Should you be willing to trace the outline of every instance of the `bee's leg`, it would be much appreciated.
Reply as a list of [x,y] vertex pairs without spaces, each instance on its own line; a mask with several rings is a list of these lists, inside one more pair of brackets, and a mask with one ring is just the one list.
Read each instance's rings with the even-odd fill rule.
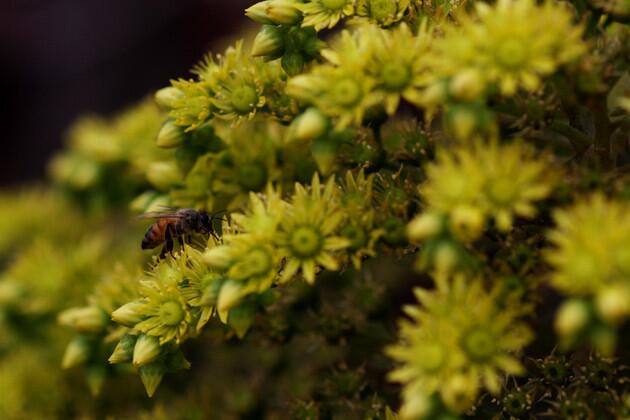
[[172,229],[170,225],[169,224],[166,228],[165,233],[165,244],[161,252],[160,257],[162,259],[165,257],[166,253],[170,253],[172,257],[173,255],[173,249],[174,245],[173,240]]
[[181,247],[181,248],[183,252],[185,250],[185,246],[184,235],[179,235],[178,237],[178,241]]
[[215,241],[216,242],[218,243],[221,242],[219,237],[214,231],[210,231],[210,233]]

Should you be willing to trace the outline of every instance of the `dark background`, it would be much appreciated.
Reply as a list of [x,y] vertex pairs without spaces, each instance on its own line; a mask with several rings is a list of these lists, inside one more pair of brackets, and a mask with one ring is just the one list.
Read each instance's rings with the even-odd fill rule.
[[188,70],[221,38],[232,35],[249,22],[242,11],[255,0],[0,0],[0,145],[0,185],[4,186],[44,179],[46,164],[52,153],[62,147],[65,130],[77,117],[86,112],[110,114],[141,99],[150,92],[168,84],[169,79],[189,75]]

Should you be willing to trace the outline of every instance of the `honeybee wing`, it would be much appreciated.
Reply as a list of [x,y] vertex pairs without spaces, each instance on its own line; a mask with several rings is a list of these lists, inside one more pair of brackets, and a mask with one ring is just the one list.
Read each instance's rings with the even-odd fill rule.
[[186,215],[178,209],[173,207],[160,206],[160,210],[154,211],[146,212],[138,216],[139,219],[151,219],[172,218],[182,218]]

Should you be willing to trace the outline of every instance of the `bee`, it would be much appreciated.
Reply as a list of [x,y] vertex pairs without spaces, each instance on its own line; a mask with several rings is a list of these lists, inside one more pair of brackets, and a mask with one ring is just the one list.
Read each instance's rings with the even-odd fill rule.
[[177,239],[181,247],[184,248],[184,236],[190,238],[193,233],[208,235],[212,235],[216,240],[220,240],[213,226],[213,220],[222,220],[222,218],[207,214],[207,212],[189,208],[182,209],[168,209],[165,211],[147,212],[139,217],[157,219],[147,230],[142,240],[141,245],[142,249],[153,249],[163,244],[164,245],[158,258],[163,259],[167,253],[172,253],[175,239]]

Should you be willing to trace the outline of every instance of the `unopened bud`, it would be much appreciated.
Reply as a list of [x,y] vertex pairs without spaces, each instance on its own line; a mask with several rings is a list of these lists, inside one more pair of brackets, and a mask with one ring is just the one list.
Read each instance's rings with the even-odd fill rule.
[[305,59],[300,52],[287,52],[282,56],[281,63],[282,67],[289,76],[295,76],[299,74],[303,71],[305,63]]
[[479,237],[483,229],[484,221],[484,217],[482,211],[478,208],[466,205],[462,205],[455,208],[451,213],[449,226],[455,236],[459,239],[465,241],[472,241]]
[[573,299],[566,302],[559,308],[555,321],[555,330],[562,336],[571,336],[579,332],[589,323],[590,317],[590,311],[586,302],[578,299]]
[[256,3],[245,10],[245,15],[256,22],[263,24],[274,24],[271,20],[267,15],[267,9],[269,5],[270,1],[268,0],[267,1],[263,1]]
[[608,286],[602,290],[596,295],[595,304],[598,312],[605,321],[612,323],[618,323],[630,315],[630,287],[623,284],[617,284]]
[[86,370],[86,380],[88,384],[91,394],[95,397],[99,395],[105,381],[107,374],[105,367],[101,365],[91,365]]
[[436,270],[439,275],[446,275],[452,273],[458,262],[459,258],[459,253],[457,249],[451,243],[447,242],[443,242],[438,245],[435,251],[434,258],[434,263]]
[[182,182],[183,177],[178,167],[176,162],[154,162],[149,165],[146,176],[149,182],[156,187],[162,189],[166,190],[176,184]]
[[97,306],[86,306],[88,307],[71,308],[60,313],[58,317],[59,324],[72,328],[79,332],[99,333],[105,329],[109,322],[109,318],[104,310]]
[[457,139],[464,140],[469,139],[477,126],[477,117],[474,111],[471,109],[463,107],[454,108],[450,114],[451,130]]
[[223,285],[219,293],[219,297],[217,303],[217,309],[224,322],[227,321],[227,312],[241,301],[243,295],[242,291],[243,287],[240,283],[233,280],[227,280]]
[[308,141],[316,139],[326,133],[328,126],[328,120],[317,108],[309,108],[302,114],[296,118],[294,120],[291,126],[292,137],[296,140],[301,141]]
[[185,134],[183,128],[178,126],[172,121],[168,119],[162,126],[157,136],[156,141],[157,146],[161,148],[173,148],[181,144],[185,139]]
[[165,366],[159,362],[143,365],[139,369],[139,374],[148,396],[152,397],[160,384],[163,377],[166,372]]
[[313,143],[311,147],[311,151],[314,159],[321,174],[325,176],[331,173],[337,158],[338,144],[330,139],[319,139]]
[[470,69],[459,73],[450,81],[450,90],[453,95],[459,99],[466,101],[472,101],[478,98],[485,86],[482,76],[478,70]]
[[407,226],[406,230],[408,238],[412,240],[423,240],[436,235],[442,231],[444,225],[442,216],[436,213],[429,212],[416,216]]
[[139,336],[135,344],[133,354],[133,364],[136,366],[143,366],[156,360],[161,355],[161,349],[158,337],[149,336],[144,334]]
[[112,320],[120,324],[125,326],[132,327],[136,324],[144,319],[144,316],[140,309],[144,306],[144,303],[140,301],[132,301],[120,307],[114,311],[111,315]]
[[122,337],[116,346],[112,354],[108,359],[109,363],[113,364],[124,363],[128,363],[132,361],[132,359],[137,338],[136,336],[126,334]]
[[239,338],[241,339],[245,336],[255,317],[256,313],[256,307],[251,304],[243,304],[230,310],[229,312],[228,321],[229,325],[233,328]]
[[83,336],[77,336],[67,345],[62,361],[62,368],[67,369],[81,364],[87,361],[90,355],[90,347],[89,342],[87,338]]
[[282,29],[278,27],[269,25],[264,25],[257,35],[252,46],[251,55],[265,57],[270,60],[271,60],[281,57],[284,52],[284,42]]
[[204,252],[202,258],[205,263],[209,266],[216,269],[221,270],[225,270],[230,266],[232,262],[232,258],[229,246],[223,245],[219,245],[208,250]]
[[169,110],[175,107],[175,106],[184,96],[183,92],[179,89],[173,86],[169,86],[161,89],[156,92],[154,96],[156,103],[164,109]]

